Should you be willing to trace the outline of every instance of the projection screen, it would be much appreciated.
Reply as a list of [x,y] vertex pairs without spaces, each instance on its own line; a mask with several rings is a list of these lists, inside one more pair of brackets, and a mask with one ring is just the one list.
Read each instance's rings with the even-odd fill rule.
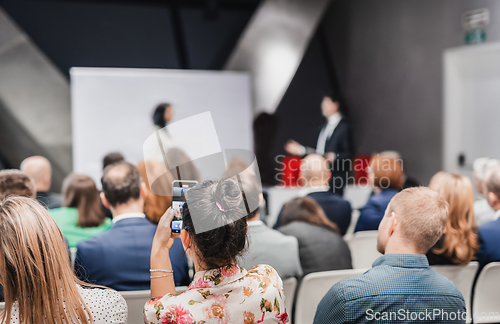
[[71,82],[73,154],[73,172],[89,175],[95,180],[99,188],[102,171],[102,159],[108,152],[121,152],[127,161],[136,164],[143,159],[143,142],[156,131],[152,118],[155,107],[160,103],[171,103],[174,108],[173,122],[205,112],[210,112],[213,120],[222,149],[239,149],[252,150],[252,119],[250,77],[246,72],[231,72],[178,70],[107,68],[72,68],[70,72]]

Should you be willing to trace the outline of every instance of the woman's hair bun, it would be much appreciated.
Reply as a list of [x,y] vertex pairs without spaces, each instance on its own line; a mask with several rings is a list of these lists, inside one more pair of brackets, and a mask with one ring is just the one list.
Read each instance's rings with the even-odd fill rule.
[[214,185],[213,198],[216,203],[219,203],[221,208],[227,212],[236,210],[240,208],[244,208],[243,202],[243,198],[238,181],[234,178],[229,178],[221,180]]

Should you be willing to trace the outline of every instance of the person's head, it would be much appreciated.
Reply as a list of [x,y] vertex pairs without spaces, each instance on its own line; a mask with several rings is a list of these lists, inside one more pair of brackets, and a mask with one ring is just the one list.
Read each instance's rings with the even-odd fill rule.
[[393,157],[384,156],[379,154],[372,156],[372,157],[368,171],[369,180],[372,186],[376,188],[385,189],[389,188],[398,190],[401,189],[404,184],[405,179],[404,178],[403,167],[400,159],[397,159]]
[[327,118],[339,112],[339,103],[338,101],[334,101],[331,97],[327,96],[325,96],[322,101],[321,106],[323,116]]
[[473,163],[473,175],[474,183],[478,192],[484,196],[485,195],[484,188],[484,180],[485,174],[487,170],[496,166],[500,165],[500,161],[495,159],[485,158],[477,158]]
[[500,166],[496,166],[487,170],[484,177],[484,193],[487,200],[490,206],[496,211],[500,210]]
[[[245,202],[238,183],[233,177],[216,182],[209,180],[198,185],[186,192],[186,202],[183,207],[182,214],[184,228],[181,232],[181,237],[186,253],[206,269],[213,269],[231,265],[244,250],[247,243],[247,227],[246,218],[248,214],[245,206]],[[194,222],[203,222],[213,224],[215,229],[196,233]],[[194,211],[197,215],[203,215],[203,219],[192,219]]]
[[338,234],[340,233],[337,225],[329,220],[320,205],[312,198],[307,196],[305,197],[300,197],[292,199],[283,206],[282,215],[280,226],[284,226],[293,222],[304,222],[324,227]]
[[23,197],[34,198],[36,197],[36,188],[33,179],[23,172],[18,170],[12,169],[5,170],[0,170],[0,201],[6,197],[10,195],[23,196]]
[[17,302],[19,312],[18,317],[20,323],[81,323],[79,319],[91,317],[91,313],[85,303],[78,290],[78,285],[92,286],[79,281],[75,276],[72,271],[63,235],[49,213],[35,200],[23,197],[8,197],[0,203],[0,282],[4,289],[5,303],[5,310],[0,317],[0,322],[8,323],[11,316],[13,303]]
[[476,224],[474,212],[474,194],[471,182],[468,177],[456,173],[444,172],[438,172],[430,181],[429,188],[435,191],[449,203],[449,215],[444,232],[445,235],[443,245],[440,249],[434,251],[439,254],[444,254],[450,258],[454,263],[461,264],[468,264],[472,259],[478,247],[477,235],[475,234]]
[[[163,167],[156,160],[149,160],[147,161],[141,161],[137,167],[146,187],[146,195],[144,205],[144,212],[146,216],[152,223],[157,224],[162,216],[171,205],[172,203],[172,195],[167,194],[172,192],[172,185],[173,177],[171,173]],[[167,195],[156,195],[152,190],[148,178],[148,172],[157,179],[154,182],[155,189]]]
[[75,174],[69,174],[63,182],[62,189],[64,199],[63,202],[63,206],[68,207],[73,207],[78,209],[78,221],[77,225],[81,227],[95,227],[102,224],[105,216],[102,208],[98,190],[93,180],[89,177],[85,175]]
[[20,170],[30,176],[34,181],[36,188],[36,192],[46,192],[50,190],[51,185],[52,169],[51,164],[48,159],[42,156],[32,156],[23,160],[20,166]]
[[412,187],[404,190],[395,195],[391,200],[386,210],[378,229],[377,249],[382,254],[394,252],[412,254],[425,254],[432,248],[442,235],[448,218],[449,210],[448,203],[436,192],[426,187]]
[[162,128],[166,126],[168,122],[170,122],[173,117],[173,109],[170,103],[160,103],[156,108],[153,115],[153,120],[154,124],[160,128]]
[[114,216],[117,208],[122,208],[125,213],[128,208],[128,206],[141,206],[140,211],[141,213],[143,211],[145,195],[146,195],[145,186],[137,169],[135,166],[127,162],[118,162],[105,168],[101,181],[102,183],[102,188],[101,199],[105,207],[110,208]]
[[300,169],[300,173],[299,180],[305,183],[301,183],[302,186],[310,187],[317,186],[326,186],[331,176],[331,173],[329,169],[329,165],[325,158],[317,154],[310,154],[301,161]]
[[103,163],[102,161],[103,166],[103,170],[109,165],[120,162],[122,162],[125,160],[123,155],[121,153],[117,152],[111,152],[113,153],[108,153],[103,159]]

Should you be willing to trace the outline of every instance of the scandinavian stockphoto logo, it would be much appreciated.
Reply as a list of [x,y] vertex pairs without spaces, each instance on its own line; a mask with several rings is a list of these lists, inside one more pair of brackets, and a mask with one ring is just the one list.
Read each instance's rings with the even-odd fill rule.
[[[252,212],[259,208],[259,201],[258,197],[262,191],[259,169],[253,152],[245,149],[222,149],[212,117],[211,112],[206,112],[169,124],[163,128],[157,130],[147,138],[143,145],[143,152],[149,186],[153,193],[160,196],[171,196],[175,198],[178,193],[189,190],[210,190],[207,188],[191,187],[192,183],[208,180],[214,181],[214,185],[222,179],[231,178],[237,181],[247,214]],[[196,233],[208,231],[235,221],[234,217],[241,218],[226,210],[218,202],[214,202],[219,210],[228,215],[223,220],[213,221],[206,221],[206,206],[195,201],[191,201],[190,197],[199,196],[191,193],[185,197],[192,218]]]

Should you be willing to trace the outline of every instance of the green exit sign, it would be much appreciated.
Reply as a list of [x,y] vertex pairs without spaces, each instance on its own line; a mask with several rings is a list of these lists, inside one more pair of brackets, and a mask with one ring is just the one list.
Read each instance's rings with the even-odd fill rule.
[[465,36],[465,40],[466,44],[475,44],[482,43],[486,41],[486,33],[484,29],[477,29],[475,30],[470,30],[466,32]]

